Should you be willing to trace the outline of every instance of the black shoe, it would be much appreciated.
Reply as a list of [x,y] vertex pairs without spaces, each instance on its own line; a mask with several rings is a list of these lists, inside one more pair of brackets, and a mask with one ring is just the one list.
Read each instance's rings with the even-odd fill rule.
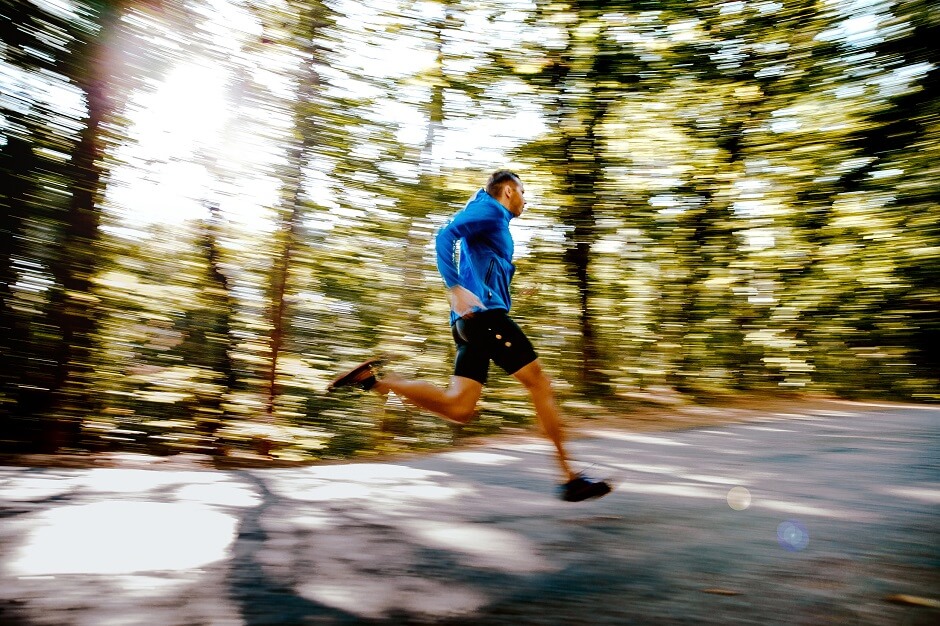
[[357,386],[364,390],[370,390],[377,382],[374,370],[373,368],[380,363],[380,359],[376,358],[372,358],[341,374],[330,383],[327,388],[327,392],[331,393],[342,387]]
[[579,476],[561,486],[560,492],[560,496],[564,501],[573,502],[577,502],[593,498],[599,498],[611,492],[611,486],[606,482],[602,480],[594,481],[583,476]]

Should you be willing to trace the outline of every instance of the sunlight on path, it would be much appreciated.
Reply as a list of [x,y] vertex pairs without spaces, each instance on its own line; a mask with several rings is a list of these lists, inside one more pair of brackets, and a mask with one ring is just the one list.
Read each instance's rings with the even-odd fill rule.
[[88,574],[122,574],[151,571],[183,570],[200,567],[224,559],[235,536],[236,518],[201,505],[189,503],[164,503],[119,501],[60,507],[38,514],[33,521],[34,527],[8,566],[15,575]]
[[[265,486],[277,497],[277,503],[265,510],[260,525],[269,538],[257,556],[267,574],[278,581],[295,581],[293,588],[300,597],[370,620],[401,613],[433,618],[469,614],[491,602],[495,593],[494,576],[524,576],[557,570],[546,559],[538,543],[511,529],[466,520],[469,513],[489,510],[479,485],[465,474],[393,464],[361,463],[264,472]],[[465,465],[480,471],[520,460],[505,454],[457,451],[434,456],[452,468]],[[532,506],[510,486],[494,493],[516,494],[517,511],[523,516]],[[551,492],[538,495],[543,502],[553,502]],[[488,572],[477,580],[468,572]],[[501,496],[492,500],[493,504],[506,501]]]
[[550,571],[554,569],[545,558],[538,553],[535,545],[523,536],[503,530],[478,524],[415,520],[406,527],[413,535],[429,545],[452,551],[464,557],[470,566],[488,568],[515,573],[533,573]]

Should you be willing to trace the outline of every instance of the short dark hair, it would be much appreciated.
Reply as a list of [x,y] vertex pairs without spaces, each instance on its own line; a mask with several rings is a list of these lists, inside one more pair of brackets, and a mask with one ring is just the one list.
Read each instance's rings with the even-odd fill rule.
[[521,185],[521,179],[513,171],[502,169],[491,174],[486,184],[485,190],[492,197],[497,197],[507,183],[514,182]]

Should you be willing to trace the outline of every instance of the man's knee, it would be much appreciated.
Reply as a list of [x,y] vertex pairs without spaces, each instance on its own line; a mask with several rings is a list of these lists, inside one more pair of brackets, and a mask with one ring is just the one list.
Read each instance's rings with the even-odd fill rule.
[[538,360],[536,360],[520,369],[515,375],[518,380],[525,386],[530,393],[552,393],[552,380],[542,368]]
[[476,408],[472,407],[468,408],[464,407],[457,407],[452,410],[448,416],[451,420],[460,424],[466,424],[473,420],[476,413]]
[[457,389],[452,388],[449,392],[450,397],[448,401],[448,412],[447,417],[453,421],[463,424],[470,422],[476,414],[476,408],[480,395],[479,391],[473,387],[462,387]]

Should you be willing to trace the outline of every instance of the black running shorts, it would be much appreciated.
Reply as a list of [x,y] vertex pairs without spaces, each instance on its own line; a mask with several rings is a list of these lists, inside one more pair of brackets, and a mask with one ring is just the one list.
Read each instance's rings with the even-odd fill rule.
[[537,356],[533,346],[522,330],[508,315],[505,310],[486,310],[458,320],[452,327],[453,336],[457,347],[454,375],[473,379],[484,385],[487,381],[489,364],[491,360],[510,375],[536,360]]

